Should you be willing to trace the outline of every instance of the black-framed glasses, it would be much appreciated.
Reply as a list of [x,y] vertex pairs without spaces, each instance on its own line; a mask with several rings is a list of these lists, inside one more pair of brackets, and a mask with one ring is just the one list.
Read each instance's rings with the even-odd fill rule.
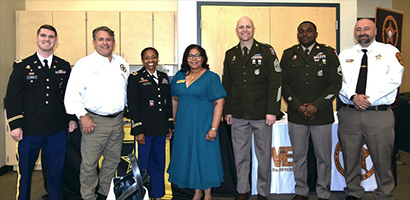
[[189,54],[187,58],[190,60],[194,59],[192,58],[201,59],[202,57],[202,55],[198,54]]

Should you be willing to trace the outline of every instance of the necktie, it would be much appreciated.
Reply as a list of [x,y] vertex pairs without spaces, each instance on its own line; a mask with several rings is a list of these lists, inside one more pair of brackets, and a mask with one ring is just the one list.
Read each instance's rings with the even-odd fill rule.
[[367,49],[362,49],[362,50],[364,53],[363,58],[362,56],[361,66],[360,70],[357,84],[356,89],[356,93],[359,94],[365,94],[366,88],[367,77],[368,67],[368,62],[367,64],[368,58],[366,53],[367,51]]
[[248,54],[248,49],[245,45],[245,47],[243,47],[243,53],[244,59]]
[[153,78],[156,83],[158,84],[158,78],[154,75],[152,75]]
[[306,48],[304,52],[305,52],[306,55],[309,55],[309,49]]
[[44,64],[44,68],[50,69],[49,68],[49,67],[47,59],[45,59],[43,60]]

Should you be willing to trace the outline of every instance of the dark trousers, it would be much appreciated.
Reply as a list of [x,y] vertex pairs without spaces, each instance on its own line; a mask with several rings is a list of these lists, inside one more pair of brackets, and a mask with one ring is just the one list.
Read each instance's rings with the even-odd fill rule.
[[61,199],[61,193],[63,181],[63,172],[67,146],[67,137],[68,131],[64,130],[55,134],[43,136],[23,136],[23,140],[18,142],[18,152],[17,156],[18,160],[18,168],[17,193],[16,197],[20,200],[30,200],[31,179],[33,170],[41,148],[46,162],[47,174],[48,179],[47,182],[47,188],[49,199]]
[[165,171],[165,148],[166,140],[165,136],[145,136],[145,145],[138,144],[138,157],[139,167],[142,169],[147,169],[150,176],[150,181],[149,196],[152,198],[159,198],[165,195],[164,173]]

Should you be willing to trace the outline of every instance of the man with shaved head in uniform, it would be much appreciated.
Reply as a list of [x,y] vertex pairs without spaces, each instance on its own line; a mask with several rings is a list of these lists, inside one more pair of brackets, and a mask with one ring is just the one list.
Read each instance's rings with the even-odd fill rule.
[[270,192],[271,172],[271,157],[270,153],[272,140],[272,126],[276,120],[276,116],[280,115],[281,95],[281,69],[277,57],[273,48],[269,45],[260,43],[254,39],[255,28],[252,20],[248,17],[242,17],[237,21],[236,33],[240,40],[239,44],[230,49],[226,53],[224,63],[224,70],[222,78],[222,82],[227,94],[224,110],[224,118],[228,125],[232,125],[232,140],[236,166],[237,176],[237,187],[238,195],[234,200],[244,200],[249,199],[250,193],[249,175],[251,167],[251,157],[252,133],[254,137],[254,141],[255,153],[258,160],[258,178],[257,183],[258,199],[266,199]]

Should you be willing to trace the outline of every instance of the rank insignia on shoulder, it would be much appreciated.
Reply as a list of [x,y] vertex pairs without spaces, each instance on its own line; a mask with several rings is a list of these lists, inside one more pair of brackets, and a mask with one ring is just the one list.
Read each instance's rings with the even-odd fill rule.
[[21,63],[23,61],[20,59],[16,60],[15,59],[15,63]]
[[131,73],[132,75],[136,76],[138,73],[139,72],[135,71]]
[[163,78],[161,83],[164,84],[169,84],[167,79],[165,78]]
[[30,65],[27,65],[25,69],[31,69]]
[[404,61],[402,56],[400,52],[397,52],[396,55],[396,57],[399,62],[403,67],[404,65]]
[[375,56],[376,58],[376,60],[381,60],[382,56],[379,54]]

